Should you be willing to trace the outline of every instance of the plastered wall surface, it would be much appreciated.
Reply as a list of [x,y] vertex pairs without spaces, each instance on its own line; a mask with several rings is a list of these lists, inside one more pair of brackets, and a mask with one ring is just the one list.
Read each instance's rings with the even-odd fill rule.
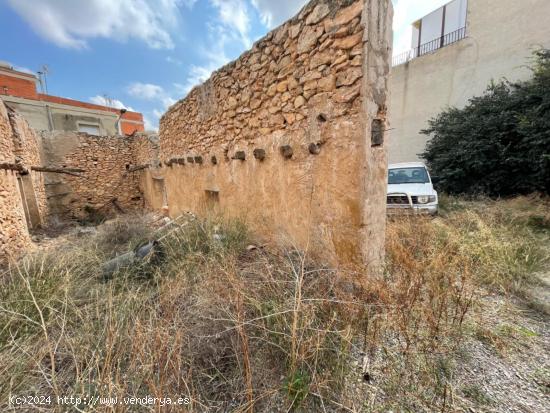
[[[294,18],[268,34],[237,60],[215,72],[204,84],[193,89],[185,99],[172,106],[160,121],[161,156],[170,214],[176,216],[185,211],[204,213],[211,211],[246,220],[254,231],[272,240],[290,242],[303,249],[308,249],[332,262],[347,263],[361,261],[377,266],[383,253],[385,210],[386,163],[385,146],[387,84],[391,39],[391,3],[383,0],[317,0],[311,2]],[[374,124],[376,131],[374,141],[370,130]]]
[[428,138],[418,132],[428,126],[428,120],[449,106],[463,107],[471,97],[483,94],[491,80],[499,81],[502,77],[512,81],[529,79],[531,75],[528,65],[533,50],[541,47],[550,48],[550,0],[468,0],[466,38],[456,43],[415,59],[405,64],[393,67],[390,82],[392,94],[390,108],[392,127],[389,145],[389,162],[417,161],[419,153],[423,152]]

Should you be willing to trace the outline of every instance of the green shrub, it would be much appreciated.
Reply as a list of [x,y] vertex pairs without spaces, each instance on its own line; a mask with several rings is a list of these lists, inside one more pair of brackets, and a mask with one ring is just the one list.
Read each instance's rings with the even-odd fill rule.
[[443,191],[453,194],[486,194],[492,196],[507,196],[535,192],[550,193],[550,50],[540,50],[534,53],[533,79],[523,82],[504,81],[490,85],[484,95],[472,98],[464,108],[449,108],[429,121],[429,127],[420,132],[431,137],[422,156],[425,160],[433,175],[440,178],[439,186]]

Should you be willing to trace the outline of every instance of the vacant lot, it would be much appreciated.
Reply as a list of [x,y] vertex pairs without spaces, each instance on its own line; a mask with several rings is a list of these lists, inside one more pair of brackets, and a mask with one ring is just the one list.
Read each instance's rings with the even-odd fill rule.
[[[387,264],[383,275],[368,279],[360,268],[337,271],[299,250],[279,245],[259,245],[239,222],[201,221],[187,215],[162,228],[152,217],[127,216],[102,224],[95,230],[75,230],[2,272],[0,295],[0,410],[5,411],[236,411],[459,412],[547,412],[550,383],[549,292],[550,202],[533,196],[503,201],[444,199],[440,217],[392,219],[387,230]],[[142,261],[127,263],[114,271],[104,271],[103,263],[152,239],[161,237],[161,252]],[[189,400],[184,406],[147,405],[144,396]],[[45,396],[41,406],[9,404],[14,396]],[[124,405],[124,397],[141,397],[141,405]],[[60,406],[62,396],[82,398]],[[108,406],[109,398],[117,397],[117,405]]]

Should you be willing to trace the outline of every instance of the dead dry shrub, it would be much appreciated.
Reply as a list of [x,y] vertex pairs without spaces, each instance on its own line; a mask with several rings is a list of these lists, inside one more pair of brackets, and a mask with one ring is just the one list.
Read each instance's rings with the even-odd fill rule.
[[[30,391],[38,395],[115,396],[191,397],[191,411],[270,411],[276,407],[316,409],[323,400],[337,402],[348,365],[355,327],[357,301],[351,304],[353,311],[346,310],[354,297],[337,286],[335,271],[310,263],[303,254],[293,250],[269,252],[259,248],[249,251],[245,247],[249,239],[245,226],[237,222],[226,223],[219,221],[203,222],[192,218],[160,233],[166,258],[154,268],[153,278],[139,280],[132,275],[140,268],[122,268],[108,281],[102,280],[99,267],[107,252],[105,246],[130,246],[144,234],[125,222],[113,223],[89,239],[73,240],[72,247],[30,257],[26,263],[12,269],[0,311],[3,326],[0,357],[2,373],[0,384],[2,401],[15,392]],[[111,411],[108,406],[95,405],[91,411]],[[132,411],[149,411],[145,406]]]
[[[528,272],[544,262],[544,255],[534,242],[545,235],[525,228],[531,216],[544,214],[546,210],[522,210],[524,204],[509,206],[496,203],[479,208],[460,201],[453,210],[436,219],[408,218],[390,221],[387,236],[387,265],[383,275],[367,278],[361,268],[339,272],[311,260],[304,253],[291,248],[245,248],[253,241],[242,223],[214,219],[203,221],[187,217],[156,233],[140,218],[115,223],[90,238],[71,240],[70,246],[30,257],[10,270],[0,294],[0,403],[21,392],[39,394],[110,397],[190,397],[189,411],[390,411],[446,411],[452,407],[454,368],[463,356],[463,327],[474,304],[479,281],[505,291],[514,282],[529,280]],[[118,270],[108,282],[101,278],[99,267],[115,248],[129,248],[151,238],[162,238],[163,260],[147,268],[150,277],[135,277],[144,270],[139,264]],[[94,405],[77,407],[86,412],[151,411],[151,406]],[[181,407],[157,407],[157,411],[181,411]],[[364,382],[356,392],[358,378]]]
[[[378,291],[380,306],[371,308],[370,325],[367,330],[367,343],[371,343],[369,363],[372,367],[372,376],[381,378],[378,388],[382,393],[370,410],[403,409],[413,411],[452,410],[454,367],[468,358],[464,344],[472,330],[469,314],[478,307],[480,297],[488,292],[524,294],[525,290],[537,284],[536,272],[546,269],[549,261],[548,234],[539,227],[531,226],[533,217],[547,217],[550,212],[548,200],[534,196],[503,200],[445,198],[441,218],[403,217],[388,221],[386,246],[387,266],[384,276],[369,280],[369,291]],[[481,326],[472,329],[477,332]]]

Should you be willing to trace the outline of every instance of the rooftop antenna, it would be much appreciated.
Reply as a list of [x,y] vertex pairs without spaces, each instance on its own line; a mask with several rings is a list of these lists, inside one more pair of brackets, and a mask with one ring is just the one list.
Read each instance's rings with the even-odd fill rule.
[[48,94],[47,77],[49,73],[49,68],[47,64],[44,64],[41,69],[37,72],[39,76],[39,80],[41,87],[43,93]]
[[105,106],[109,107],[113,107],[113,99],[106,93],[104,93],[103,96],[105,104]]

